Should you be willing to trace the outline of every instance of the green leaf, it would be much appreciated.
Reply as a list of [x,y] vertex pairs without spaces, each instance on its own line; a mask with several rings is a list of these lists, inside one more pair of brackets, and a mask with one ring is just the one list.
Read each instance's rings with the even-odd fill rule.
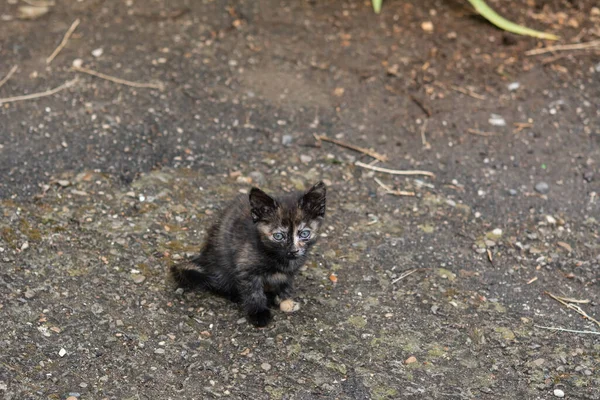
[[[506,31],[521,35],[525,35],[544,39],[557,40],[560,38],[553,34],[538,31],[519,25],[508,20],[499,15],[482,0],[468,0],[477,11],[482,16],[496,26]],[[373,0],[373,5],[375,9],[375,0]]]
[[378,14],[380,13],[382,5],[382,1],[384,0],[372,0],[372,5],[375,13]]

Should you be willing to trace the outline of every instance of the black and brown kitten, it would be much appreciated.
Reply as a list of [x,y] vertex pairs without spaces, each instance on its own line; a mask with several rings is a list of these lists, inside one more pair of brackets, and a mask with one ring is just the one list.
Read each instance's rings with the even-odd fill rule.
[[260,327],[266,326],[271,319],[270,305],[280,304],[281,310],[289,312],[298,310],[298,305],[291,299],[294,276],[305,262],[309,251],[316,241],[326,211],[326,188],[323,182],[319,182],[306,192],[285,195],[274,198],[257,188],[252,188],[249,195],[239,196],[226,207],[208,232],[207,239],[199,255],[188,262],[173,266],[171,270],[173,276],[180,285],[197,286],[241,303],[251,323]]

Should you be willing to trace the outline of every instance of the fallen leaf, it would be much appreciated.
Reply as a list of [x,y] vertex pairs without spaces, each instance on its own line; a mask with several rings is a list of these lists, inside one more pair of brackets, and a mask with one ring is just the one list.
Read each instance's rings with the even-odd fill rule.
[[566,250],[566,251],[570,253],[574,251],[573,250],[571,246],[568,243],[560,241],[561,242],[557,242],[557,245],[561,247]]
[[250,354],[250,350],[249,348],[245,348],[242,352],[238,353],[243,356],[248,356],[246,355]]
[[39,7],[23,5],[18,8],[18,19],[34,20],[41,17],[49,12],[49,7]]
[[345,90],[344,88],[338,87],[339,88],[335,88],[335,90],[333,92],[334,95],[338,97],[340,97],[344,94]]

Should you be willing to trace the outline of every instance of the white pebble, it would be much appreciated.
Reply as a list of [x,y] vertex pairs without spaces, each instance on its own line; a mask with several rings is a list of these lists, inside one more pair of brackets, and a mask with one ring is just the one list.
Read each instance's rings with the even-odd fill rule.
[[560,389],[554,389],[554,396],[556,397],[563,398],[565,395],[564,391]]
[[103,53],[103,48],[98,48],[92,51],[92,55],[95,57],[100,57]]
[[65,356],[67,352],[64,348],[61,348],[59,352],[60,353],[58,353],[61,358]]

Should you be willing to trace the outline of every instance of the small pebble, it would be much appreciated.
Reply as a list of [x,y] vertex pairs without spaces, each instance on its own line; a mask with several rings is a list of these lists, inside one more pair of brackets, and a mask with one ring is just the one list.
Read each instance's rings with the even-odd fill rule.
[[518,190],[513,189],[509,189],[508,192],[511,196],[516,196],[518,192],[516,191]]
[[563,398],[565,395],[564,391],[560,389],[554,389],[554,396],[556,397]]
[[94,57],[100,57],[103,53],[103,48],[98,48],[96,49],[91,52]]
[[59,352],[60,353],[58,353],[61,358],[65,356],[67,352],[64,348],[61,348]]
[[271,369],[271,365],[268,363],[262,363],[261,366],[262,369],[266,371],[269,371]]
[[35,292],[33,290],[29,289],[27,290],[26,290],[24,294],[25,298],[30,299],[34,297],[35,296]]
[[154,350],[154,353],[157,354],[163,354],[165,353],[165,349],[161,348],[158,348]]
[[70,396],[65,399],[67,400],[78,400],[77,397],[73,396]]
[[146,277],[144,275],[138,274],[136,274],[132,276],[132,278],[133,282],[139,284],[145,281]]
[[520,83],[518,82],[513,82],[508,85],[508,90],[512,92],[512,91],[516,91],[520,87]]
[[288,134],[289,135],[283,135],[282,140],[282,145],[287,146],[291,145],[293,140],[293,136]]
[[537,192],[541,194],[547,194],[549,191],[549,185],[545,182],[539,182],[534,187]]
[[491,114],[489,119],[488,122],[493,126],[506,126],[506,122],[504,118],[502,116],[495,114]]
[[430,21],[426,21],[422,23],[421,26],[422,29],[427,32],[431,32],[434,30],[434,26],[432,22]]
[[308,163],[312,161],[312,157],[307,155],[300,155],[300,158],[301,162],[306,163]]

